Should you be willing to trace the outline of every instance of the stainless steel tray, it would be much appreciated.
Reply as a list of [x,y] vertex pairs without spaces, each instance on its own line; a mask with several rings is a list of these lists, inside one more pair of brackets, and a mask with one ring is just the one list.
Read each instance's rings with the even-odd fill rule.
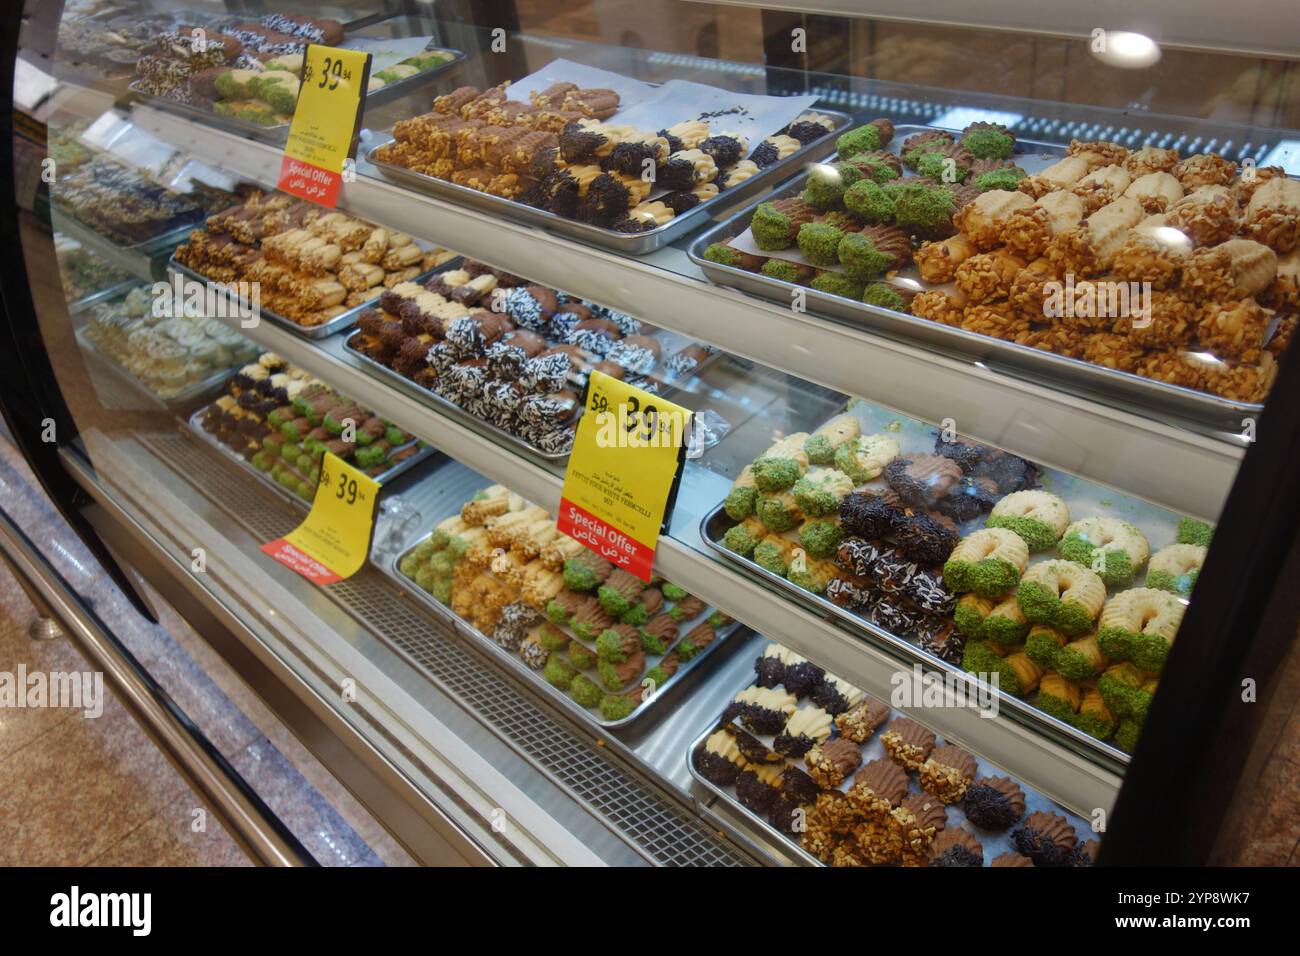
[[[351,326],[365,309],[374,307],[380,296],[376,297],[349,309],[318,326],[307,327],[265,308],[259,308],[258,317],[307,339],[323,339]],[[243,306],[249,305],[236,292],[224,284],[211,279],[191,268],[176,261],[174,255],[168,260],[167,269],[199,282],[208,283],[219,289],[230,299]],[[443,266],[420,274],[410,281],[423,282]]]
[[[737,798],[732,787],[722,787],[706,779],[695,766],[693,754],[722,723],[714,720],[690,744],[685,758],[691,775],[700,786],[724,801],[774,840],[780,841],[800,861],[811,866],[825,865],[801,846],[799,841],[780,831],[766,818],[744,806]],[[998,855],[1017,851],[1011,842],[1010,835],[1014,827],[1002,832],[980,829],[967,821],[961,803],[946,806],[947,827],[967,826],[983,846],[986,867]],[[1096,837],[1084,819],[1017,780],[1025,797],[1025,815],[1039,811],[1060,813],[1066,816],[1074,826],[1079,843]],[[970,745],[953,741],[968,750],[976,760],[977,768],[974,779],[979,780],[987,776],[1015,776],[987,762]],[[885,758],[879,730],[862,745],[863,762]],[[919,792],[914,775],[909,773],[909,793]],[[737,693],[755,682],[751,671],[750,680],[734,689]],[[770,748],[773,738],[762,735],[754,735]],[[851,776],[840,789],[847,790],[852,781]],[[894,708],[890,720],[903,713]],[[800,760],[787,762],[802,767],[804,761]]]
[[[193,412],[183,424],[183,430],[220,453],[277,494],[304,510],[309,510],[313,502],[299,496],[278,483],[267,474],[262,472],[206,430],[202,424],[202,416],[207,406],[203,406]],[[426,446],[408,458],[372,479],[382,485],[393,480],[418,464],[438,453],[433,448]],[[409,443],[401,448],[409,447]]]
[[724,203],[729,205],[756,195],[783,179],[808,162],[825,156],[834,150],[835,134],[851,122],[849,114],[817,108],[818,113],[831,117],[836,127],[824,136],[734,187],[674,218],[664,225],[643,233],[625,234],[580,222],[512,200],[495,196],[374,159],[376,150],[394,140],[390,137],[370,150],[365,158],[388,178],[443,199],[540,227],[627,255],[646,254],[669,244],[703,224],[713,209]]
[[96,305],[113,299],[125,294],[138,285],[142,284],[140,279],[133,276],[106,287],[87,294],[76,300],[69,302],[67,307],[70,316],[78,315]]
[[[518,654],[501,647],[471,624],[465,621],[399,571],[400,561],[425,539],[421,538],[416,544],[406,549],[383,568],[403,589],[458,631],[479,641],[500,661],[527,682],[587,723],[603,729],[619,729],[641,719],[664,697],[666,691],[711,654],[742,626],[735,620],[715,631],[715,641],[689,661],[680,664],[677,670],[649,700],[645,700],[627,717],[614,721],[604,720],[596,710],[583,707],[566,693],[547,682],[538,671],[527,666]],[[680,638],[662,655],[646,655],[646,671],[650,669],[672,650],[692,627],[708,618],[715,609],[707,607],[698,617],[679,625]],[[577,637],[568,627],[558,628],[572,639],[594,650],[594,643]],[[435,524],[458,512],[441,513],[433,518]]]
[[[705,543],[726,560],[773,589],[780,590],[797,603],[822,616],[833,619],[869,636],[873,643],[882,643],[921,664],[931,671],[943,671],[967,680],[971,677],[962,668],[928,652],[909,640],[898,636],[847,609],[842,608],[820,595],[812,593],[765,569],[754,562],[726,548],[722,543],[722,536],[735,522],[724,513],[721,503],[701,519],[700,534]],[[1129,755],[1110,744],[1093,737],[1031,705],[1028,701],[997,689],[999,711],[1012,714],[1023,723],[1048,727],[1054,734],[1069,741],[1074,749],[1091,753],[1114,764],[1127,766]]]
[[522,438],[491,422],[473,415],[460,406],[434,391],[426,389],[351,346],[352,335],[344,343],[344,351],[355,363],[365,368],[398,390],[422,403],[433,405],[456,418],[472,424],[476,429],[485,430],[493,435],[497,440],[526,454],[550,461],[566,460],[571,452],[544,452]]
[[109,369],[113,374],[150,398],[168,407],[184,406],[206,394],[215,393],[233,376],[236,370],[234,367],[217,371],[206,378],[190,385],[173,396],[165,397],[160,395],[112,358],[101,352],[86,333],[86,327],[75,330],[74,336],[80,347]]
[[[128,88],[134,96],[149,106],[219,128],[259,141],[274,144],[283,144],[287,139],[290,123],[266,126],[236,117],[223,115],[203,106],[178,102],[169,98],[141,92],[137,80],[130,83]],[[459,65],[467,57],[464,51],[448,48],[434,47],[424,52],[450,53],[454,58],[441,65],[387,85],[366,95],[365,106],[381,106],[399,99],[434,82],[438,78]]]
[[[1264,405],[1232,400],[969,331],[801,286],[809,310],[854,326],[933,347],[942,352],[979,360],[994,371],[1074,392],[1145,415],[1164,413],[1233,433],[1240,431],[1245,417],[1258,415]],[[759,202],[796,195],[805,187],[806,172],[700,236],[688,249],[689,258],[715,283],[732,287],[788,307],[794,284],[705,259],[702,254],[710,244],[727,240],[744,233]],[[891,147],[896,152],[902,139],[934,127],[905,125],[897,127]],[[1032,146],[1040,155],[1055,156],[1065,152],[1060,146],[1020,140],[1018,146]],[[1010,157],[1032,173],[1039,164],[1029,162],[1035,153]]]

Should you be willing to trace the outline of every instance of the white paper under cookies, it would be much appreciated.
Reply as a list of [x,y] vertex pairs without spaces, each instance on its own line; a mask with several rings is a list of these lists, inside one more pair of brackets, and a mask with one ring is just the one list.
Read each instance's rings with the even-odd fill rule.
[[506,90],[507,98],[529,104],[531,95],[542,91],[553,84],[567,82],[588,89],[611,89],[620,96],[620,112],[654,97],[658,92],[658,87],[611,71],[585,65],[561,58],[553,61],[537,71],[511,84]]
[[761,140],[785,127],[799,115],[812,107],[819,97],[812,95],[785,97],[742,93],[684,80],[671,80],[659,87],[652,98],[639,104],[621,109],[613,121],[653,131],[670,127],[680,122],[699,119],[707,122],[713,135],[724,133],[738,133],[748,140],[747,156]]

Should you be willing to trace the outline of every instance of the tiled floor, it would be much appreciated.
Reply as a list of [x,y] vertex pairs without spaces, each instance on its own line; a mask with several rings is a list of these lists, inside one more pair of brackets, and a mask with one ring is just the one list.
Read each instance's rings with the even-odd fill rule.
[[[108,689],[103,715],[89,720],[75,710],[0,708],[0,865],[248,865],[248,860]],[[160,628],[147,624],[98,571],[94,561],[54,512],[15,449],[0,434],[0,499],[6,512],[36,542],[68,581],[80,590],[126,646],[323,866],[412,865],[412,860],[201,639],[151,591],[149,595],[162,620]],[[25,630],[35,611],[7,568],[0,561],[0,672],[90,670],[70,641],[32,642]]]

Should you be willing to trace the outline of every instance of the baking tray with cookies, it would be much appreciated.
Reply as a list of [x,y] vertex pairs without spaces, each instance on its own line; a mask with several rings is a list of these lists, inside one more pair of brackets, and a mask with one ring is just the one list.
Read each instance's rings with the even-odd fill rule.
[[393,13],[346,23],[308,16],[271,13],[258,18],[201,18],[159,33],[135,64],[135,78],[127,87],[142,103],[263,142],[283,143],[287,137],[302,76],[305,48],[308,43],[373,52],[373,59],[365,101],[370,106],[392,102],[429,85],[465,59],[465,52],[435,45],[430,37],[380,39],[360,36],[358,30],[398,15]]
[[1300,228],[1300,185],[1276,168],[1245,174],[1216,153],[1189,157],[1151,146],[1132,151],[1112,143],[1073,143],[1066,148],[1019,139],[1004,128],[977,123],[960,132],[877,121],[891,136],[869,134],[859,143],[859,127],[839,139],[839,162],[818,165],[693,241],[688,253],[709,279],[787,306],[799,286],[810,312],[982,363],[998,372],[1061,388],[1147,415],[1171,416],[1203,428],[1234,433],[1261,410],[1280,352],[1289,340],[1300,301],[1300,257],[1282,254]]
[[741,471],[723,502],[702,518],[700,536],[721,557],[822,616],[835,620],[932,670],[965,680],[975,673],[993,685],[1001,710],[1113,768],[1126,766],[1169,647],[1174,640],[1212,531],[1208,524],[900,415],[889,409],[854,399],[848,409],[811,433],[798,432],[780,439]]
[[953,741],[941,742],[931,730],[782,646],[772,642],[754,662],[754,678],[734,696],[722,714],[691,743],[686,759],[693,779],[809,865],[852,866],[887,865],[955,867],[1091,866],[1099,844],[1086,821]]
[[395,124],[391,139],[372,148],[365,157],[383,176],[439,198],[520,221],[625,254],[641,255],[662,247],[702,224],[719,204],[743,201],[791,174],[798,165],[823,156],[832,148],[832,136],[850,122],[846,113],[811,108],[817,97],[780,97],[738,93],[680,80],[651,85],[560,59],[526,79],[485,90],[465,86],[434,100],[432,111]]
[[[308,339],[322,339],[351,326],[365,309],[374,305],[384,291],[401,283],[423,280],[454,255],[438,248],[428,249],[407,235],[276,192],[256,192],[239,204],[208,217],[202,227],[191,231],[166,264],[170,272],[210,287],[239,309],[238,316],[247,321],[264,319]],[[249,297],[254,287],[258,294],[255,302]]]
[[590,370],[596,369],[656,394],[671,398],[686,395],[721,353],[630,316],[521,279],[476,261],[452,260],[426,282],[402,283],[385,292],[375,307],[358,316],[358,327],[343,346],[349,357],[407,394],[487,428],[503,443],[550,461],[565,460],[570,452]]
[[432,516],[436,524],[431,534],[398,556],[387,570],[402,587],[542,693],[588,723],[607,729],[620,728],[642,718],[671,687],[725,642],[741,626],[673,583],[657,579],[649,584],[616,567],[558,531],[554,517],[500,485],[484,488],[453,511]]
[[347,399],[322,382],[270,352],[236,370],[223,395],[197,410],[183,423],[184,430],[299,507],[308,507],[317,491],[320,461],[327,450],[384,485],[436,454],[434,449],[392,423]]

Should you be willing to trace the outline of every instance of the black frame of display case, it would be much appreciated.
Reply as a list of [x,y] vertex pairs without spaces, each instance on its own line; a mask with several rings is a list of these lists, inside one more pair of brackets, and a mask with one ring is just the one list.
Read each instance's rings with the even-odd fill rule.
[[[1271,398],[1258,422],[1256,440],[1244,459],[1218,523],[1219,530],[1197,584],[1192,603],[1166,665],[1142,735],[1109,820],[1098,862],[1102,865],[1198,865],[1210,861],[1277,683],[1277,670],[1295,640],[1299,610],[1293,600],[1300,577],[1300,499],[1293,491],[1300,479],[1300,349],[1283,355]],[[60,448],[76,444],[77,430],[46,352],[27,275],[27,256],[40,255],[36,270],[57,269],[51,234],[49,252],[23,247],[0,263],[0,291],[7,322],[0,334],[0,410],[17,442],[52,501],[138,610],[153,622],[156,616],[81,511],[90,502],[60,461]],[[13,69],[22,17],[20,12],[0,18],[0,95],[11,103],[0,122],[5,141],[15,144],[0,159],[0,232],[18,237],[21,213],[35,214],[15,199],[15,150],[21,142],[38,151],[44,146],[19,133],[12,105]],[[774,58],[796,15],[763,13],[770,55]],[[1241,682],[1250,677],[1260,683],[1259,704],[1241,704]],[[769,65],[821,70],[825,61],[791,63],[787,42],[783,57],[769,59]],[[494,15],[518,23],[512,3],[494,2]],[[43,420],[56,421],[58,441],[41,441]],[[41,12],[57,25],[61,4]],[[67,310],[63,304],[41,303],[44,307]],[[475,6],[471,21],[483,18]]]

